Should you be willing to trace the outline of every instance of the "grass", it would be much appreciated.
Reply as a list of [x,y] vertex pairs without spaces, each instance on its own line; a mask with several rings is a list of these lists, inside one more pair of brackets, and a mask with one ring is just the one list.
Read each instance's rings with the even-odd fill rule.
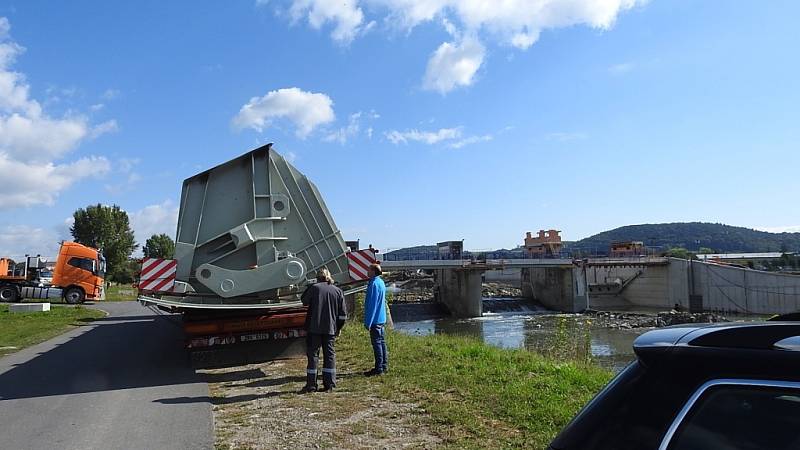
[[[343,390],[373,394],[393,401],[417,403],[428,412],[432,429],[443,438],[447,448],[544,448],[588,400],[610,380],[612,374],[581,360],[561,361],[525,350],[500,349],[485,344],[476,339],[448,335],[410,336],[390,331],[388,338],[390,374],[377,378],[349,377],[339,382]],[[341,372],[369,369],[374,362],[367,331],[355,321],[346,326],[337,342],[337,353]]]
[[81,325],[88,321],[105,316],[102,311],[78,307],[53,306],[50,312],[19,313],[10,313],[7,305],[0,305],[0,356],[14,352],[25,347],[47,340],[60,334],[75,326]]
[[122,301],[129,301],[136,300],[138,296],[137,289],[132,287],[129,285],[113,285],[106,288],[105,295],[105,301],[111,302]]

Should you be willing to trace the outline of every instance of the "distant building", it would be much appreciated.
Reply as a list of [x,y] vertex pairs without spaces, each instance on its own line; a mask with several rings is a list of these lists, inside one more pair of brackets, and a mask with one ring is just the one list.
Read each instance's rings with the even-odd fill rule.
[[457,260],[462,259],[463,251],[463,241],[446,241],[437,243],[438,255],[438,259],[443,260]]
[[551,229],[546,231],[541,229],[538,233],[538,236],[534,237],[531,232],[527,232],[524,241],[524,245],[528,256],[535,257],[551,257],[560,254],[563,244],[558,230]]
[[611,241],[609,256],[612,257],[631,257],[646,255],[646,249],[642,241]]

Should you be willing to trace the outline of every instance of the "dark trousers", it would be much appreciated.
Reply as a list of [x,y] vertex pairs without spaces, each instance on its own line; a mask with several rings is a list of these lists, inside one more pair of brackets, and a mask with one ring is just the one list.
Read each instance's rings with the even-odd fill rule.
[[385,339],[385,329],[383,324],[378,325],[373,325],[370,329],[370,336],[374,354],[375,362],[374,370],[378,372],[386,372],[388,369],[388,351]]
[[307,369],[307,386],[317,386],[318,355],[321,346],[323,353],[323,366],[322,370],[324,387],[335,387],[336,374],[335,363],[335,336],[331,335],[309,333],[306,338],[307,342],[307,356],[308,360]]

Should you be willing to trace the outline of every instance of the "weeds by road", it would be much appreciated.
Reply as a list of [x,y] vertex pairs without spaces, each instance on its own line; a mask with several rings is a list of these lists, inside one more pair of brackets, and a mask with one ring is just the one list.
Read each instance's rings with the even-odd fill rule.
[[418,337],[389,332],[390,373],[382,377],[366,378],[360,373],[372,365],[372,354],[367,333],[356,322],[347,326],[337,342],[338,370],[342,376],[337,392],[302,395],[295,393],[303,386],[304,360],[290,360],[207,372],[212,390],[218,448],[543,448],[570,419],[611,377],[610,373],[580,361],[559,361],[526,351],[494,348],[474,339],[442,335]]
[[138,295],[137,289],[136,289],[129,285],[112,285],[106,289],[105,294],[105,301],[111,302],[122,301],[129,301],[136,300]]
[[64,332],[74,326],[78,326],[97,318],[103,317],[104,313],[100,311],[81,307],[70,307],[53,305],[49,312],[18,313],[10,313],[7,305],[0,305],[0,356],[15,352],[22,348],[47,340]]

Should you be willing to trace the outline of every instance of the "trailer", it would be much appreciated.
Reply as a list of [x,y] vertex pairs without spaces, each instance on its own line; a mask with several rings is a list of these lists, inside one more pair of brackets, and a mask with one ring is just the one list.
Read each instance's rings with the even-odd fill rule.
[[73,242],[63,242],[60,247],[56,262],[52,272],[46,271],[46,260],[39,255],[35,256],[26,255],[22,261],[17,262],[10,258],[0,258],[0,302],[17,302],[26,299],[61,299],[70,304],[82,303],[86,300],[104,300],[104,282],[106,267],[105,259],[99,250]]
[[254,362],[295,355],[304,351],[306,308],[300,303],[300,293],[314,281],[317,270],[327,267],[336,283],[345,287],[348,295],[364,288],[353,283],[348,268],[347,247],[315,185],[268,144],[183,181],[180,203],[174,260],[144,260],[139,283],[139,300],[142,304],[181,314],[186,346],[196,367],[209,367]]

